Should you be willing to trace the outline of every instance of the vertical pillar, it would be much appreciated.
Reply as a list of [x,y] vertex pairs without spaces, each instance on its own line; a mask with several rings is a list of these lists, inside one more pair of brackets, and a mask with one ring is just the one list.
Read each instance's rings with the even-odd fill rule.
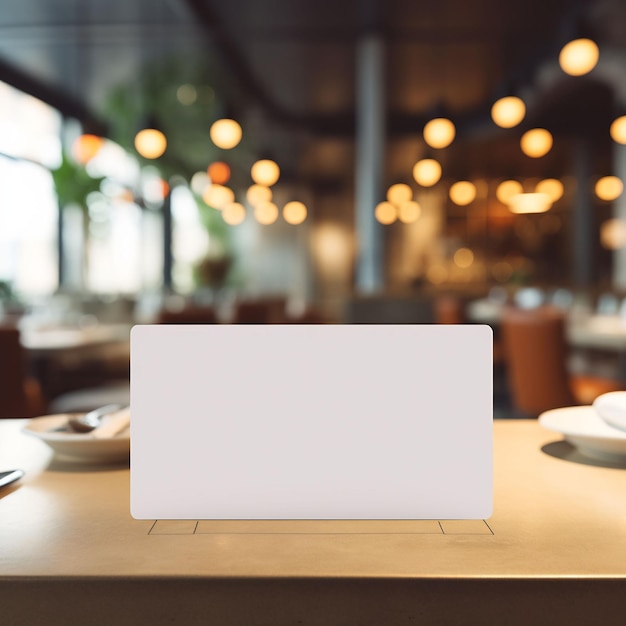
[[65,275],[65,257],[64,234],[64,213],[63,208],[60,202],[57,203],[58,208],[57,219],[57,255],[58,269],[57,273],[58,279],[58,289],[62,289],[65,283],[66,276]]
[[[615,251],[613,259],[613,286],[618,291],[622,291],[626,290],[626,248],[620,248]],[[614,174],[619,177],[622,181],[626,181],[626,146],[615,143],[613,150]],[[623,194],[613,202],[613,217],[626,223],[626,194]]]
[[592,175],[591,158],[591,152],[589,140],[581,137],[576,148],[575,161],[575,171],[577,183],[573,215],[573,236],[572,240],[573,248],[572,252],[573,258],[573,282],[576,287],[590,287],[593,281],[593,227],[591,197],[591,179]]
[[172,217],[171,192],[164,198],[162,210],[163,210],[163,291],[167,293],[172,291],[172,267],[173,263],[172,242],[173,224]]
[[356,132],[355,195],[356,202],[355,225],[357,248],[356,271],[356,288],[361,292],[370,293],[381,289],[384,285],[382,232],[381,226],[375,219],[374,212],[376,204],[381,200],[385,144],[385,121],[384,44],[381,36],[376,34],[366,34],[357,46]]

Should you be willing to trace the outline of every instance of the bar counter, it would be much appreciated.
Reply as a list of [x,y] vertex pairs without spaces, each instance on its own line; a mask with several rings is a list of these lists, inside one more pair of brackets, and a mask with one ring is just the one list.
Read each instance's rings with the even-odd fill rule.
[[21,481],[0,491],[0,624],[170,624],[365,625],[434,623],[449,624],[622,623],[626,590],[626,468],[587,460],[557,435],[541,428],[535,420],[503,420],[494,422],[495,510],[489,521],[353,521],[136,521],[129,514],[129,469],[123,466],[84,466],[54,458],[45,444],[20,432],[25,420],[0,420],[0,471],[22,467],[27,473]]

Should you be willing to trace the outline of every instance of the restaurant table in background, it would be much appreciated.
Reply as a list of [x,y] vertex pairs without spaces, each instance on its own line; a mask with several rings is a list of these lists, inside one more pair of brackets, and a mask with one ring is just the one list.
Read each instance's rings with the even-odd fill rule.
[[73,327],[57,326],[37,328],[26,326],[20,332],[21,342],[26,351],[32,374],[40,381],[45,397],[51,399],[63,392],[82,387],[91,387],[105,382],[109,379],[117,379],[128,376],[128,366],[130,355],[130,336],[131,324],[100,324],[83,327]]
[[27,474],[21,482],[0,492],[0,604],[4,623],[87,624],[272,624],[347,624],[442,623],[447,624],[612,623],[621,623],[626,586],[626,469],[588,460],[533,420],[504,420],[495,422],[495,511],[489,521],[284,521],[135,521],[129,514],[129,469],[122,466],[82,466],[52,458],[46,445],[19,432],[25,421],[7,420],[0,424],[0,469],[24,468]]

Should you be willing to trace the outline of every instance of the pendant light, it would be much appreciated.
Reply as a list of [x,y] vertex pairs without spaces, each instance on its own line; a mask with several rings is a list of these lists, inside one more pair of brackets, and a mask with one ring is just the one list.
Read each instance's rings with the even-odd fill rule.
[[492,106],[491,111],[491,116],[495,124],[502,128],[512,128],[520,124],[523,120],[526,114],[526,107],[524,101],[518,97],[513,95],[510,95],[499,98]]
[[270,159],[262,159],[257,161],[252,165],[251,172],[252,180],[257,184],[269,187],[273,186],[278,180],[280,176],[280,169],[277,163]]
[[453,142],[456,134],[456,130],[455,126],[451,120],[445,117],[437,117],[432,119],[424,126],[423,133],[424,142],[432,148],[439,149],[447,147]]
[[242,129],[239,123],[233,119],[229,118],[222,118],[214,122],[211,126],[209,132],[210,137],[214,144],[219,148],[226,150],[232,149],[238,145],[242,138]]
[[286,203],[283,209],[283,219],[289,224],[294,225],[298,225],[302,223],[306,220],[308,211],[306,206],[304,203],[297,201],[293,201]]
[[436,184],[441,179],[442,173],[442,169],[440,163],[436,160],[432,158],[423,158],[416,163],[413,168],[413,177],[418,184],[424,187],[430,187]]
[[587,74],[592,71],[597,64],[599,59],[599,47],[591,38],[581,37],[568,42],[561,50],[559,56],[559,63],[563,71],[572,76],[581,76]]

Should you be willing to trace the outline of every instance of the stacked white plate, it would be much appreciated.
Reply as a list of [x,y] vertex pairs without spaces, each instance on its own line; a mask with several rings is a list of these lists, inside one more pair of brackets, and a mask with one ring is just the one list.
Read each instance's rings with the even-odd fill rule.
[[626,462],[626,391],[606,393],[596,399],[592,406],[565,407],[548,411],[540,415],[539,421],[542,426],[550,430],[564,435],[565,439],[574,446],[583,454],[591,458],[607,462],[620,463]]

